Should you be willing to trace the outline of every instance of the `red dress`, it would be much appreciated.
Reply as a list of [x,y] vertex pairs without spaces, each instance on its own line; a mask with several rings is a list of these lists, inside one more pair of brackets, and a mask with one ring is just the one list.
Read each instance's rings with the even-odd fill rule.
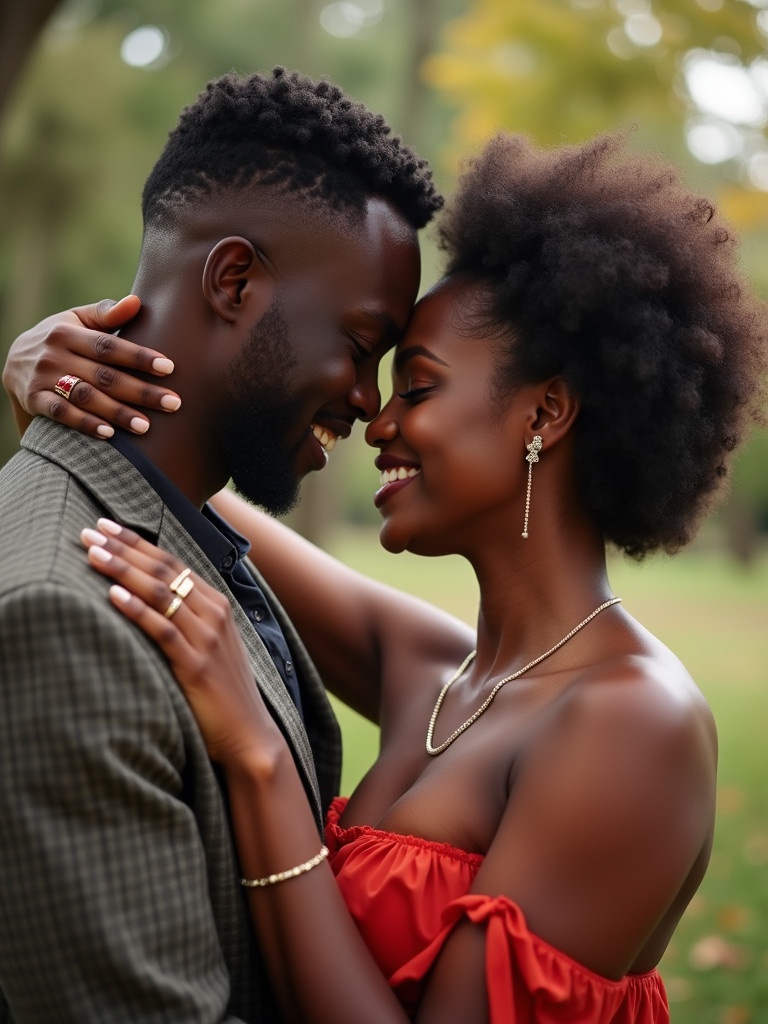
[[465,917],[486,927],[486,978],[491,1024],[652,1024],[669,1024],[669,1011],[663,984],[657,970],[612,981],[591,971],[529,932],[521,909],[508,898],[468,894],[483,857],[441,843],[385,832],[366,826],[339,827],[338,820],[346,805],[346,798],[336,798],[329,811],[326,833],[330,862],[349,910],[380,968],[409,1013],[414,1013],[422,994],[425,979],[453,927]]

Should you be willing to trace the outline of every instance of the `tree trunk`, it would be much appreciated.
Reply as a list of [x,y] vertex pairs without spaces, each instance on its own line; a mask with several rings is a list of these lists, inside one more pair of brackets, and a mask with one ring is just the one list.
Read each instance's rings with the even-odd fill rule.
[[59,4],[59,0],[0,0],[0,118],[2,118],[13,90],[29,55],[42,29],[52,13]]
[[412,24],[410,52],[406,72],[406,87],[403,102],[403,107],[397,127],[398,131],[409,144],[418,147],[422,134],[422,123],[425,92],[425,87],[421,77],[421,65],[433,48],[440,21],[438,0],[419,0],[411,5]]

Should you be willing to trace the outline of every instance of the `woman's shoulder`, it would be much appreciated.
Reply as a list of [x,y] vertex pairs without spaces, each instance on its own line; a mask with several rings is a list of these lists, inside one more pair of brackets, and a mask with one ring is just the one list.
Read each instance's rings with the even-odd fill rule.
[[559,774],[570,773],[607,793],[620,786],[629,807],[641,807],[651,801],[668,801],[672,807],[690,800],[707,809],[714,797],[717,756],[717,737],[714,719],[708,702],[679,659],[655,637],[638,627],[626,648],[585,669],[564,694],[535,740],[536,752],[534,759],[541,769],[551,758],[551,767]]
[[565,694],[563,712],[572,724],[588,732],[630,728],[635,735],[650,743],[654,740],[681,742],[687,735],[695,748],[702,742],[708,747],[715,739],[714,719],[707,700],[679,658],[657,638],[633,620],[629,618],[624,641],[610,656],[587,667]]

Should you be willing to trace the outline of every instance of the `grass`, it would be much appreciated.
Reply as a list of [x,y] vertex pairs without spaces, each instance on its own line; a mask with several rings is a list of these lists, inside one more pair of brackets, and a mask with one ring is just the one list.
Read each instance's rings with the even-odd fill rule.
[[[719,552],[700,547],[672,559],[657,559],[640,566],[616,558],[609,569],[614,591],[623,597],[626,607],[682,659],[710,702],[718,723],[720,746],[717,833],[709,873],[686,914],[661,965],[669,993],[673,1024],[768,1024],[768,686],[768,556],[747,572]],[[474,619],[478,592],[472,574],[460,559],[427,560],[408,555],[390,556],[377,545],[375,530],[343,531],[336,537],[330,549],[351,566],[438,603],[471,623]],[[349,792],[376,756],[377,730],[344,707],[339,707],[345,744],[344,792]]]

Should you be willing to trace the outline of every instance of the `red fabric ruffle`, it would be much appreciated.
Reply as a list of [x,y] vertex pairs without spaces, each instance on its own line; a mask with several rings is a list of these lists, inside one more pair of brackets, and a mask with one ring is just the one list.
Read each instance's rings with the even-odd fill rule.
[[669,1024],[669,1011],[663,983],[657,971],[610,980],[591,971],[529,931],[522,910],[507,897],[468,894],[483,856],[459,850],[448,844],[386,832],[367,826],[341,827],[338,823],[347,801],[337,797],[329,811],[326,832],[330,861],[348,908],[380,968],[409,1012],[413,1013],[420,1002],[426,978],[454,927],[465,918],[486,929],[486,976],[491,1024],[651,1024]]

